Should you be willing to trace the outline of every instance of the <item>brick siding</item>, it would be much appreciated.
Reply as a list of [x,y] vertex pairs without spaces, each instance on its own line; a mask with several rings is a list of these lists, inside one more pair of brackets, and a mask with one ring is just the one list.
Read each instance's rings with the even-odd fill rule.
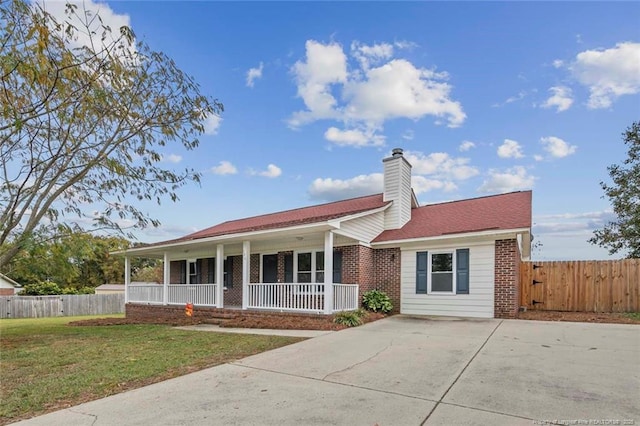
[[388,248],[386,249],[378,249],[374,251],[374,261],[375,269],[374,275],[376,278],[375,285],[375,289],[383,291],[390,297],[393,305],[393,312],[400,313],[401,275],[401,259],[400,248]]
[[267,316],[268,317],[273,316],[280,317],[285,316],[291,318],[326,318],[326,316],[319,314],[280,312],[276,313],[260,311],[243,311],[235,309],[223,309],[208,307],[194,306],[192,317],[187,317],[185,313],[185,305],[179,305],[166,306],[162,305],[152,305],[129,303],[125,305],[125,312],[126,318],[138,321],[152,323],[199,323],[208,320],[218,319],[222,316],[227,315],[231,316],[240,315],[243,317]]
[[232,287],[224,291],[224,306],[242,306],[242,256],[231,256],[232,270]]
[[516,239],[510,239],[508,240],[497,240],[495,243],[495,285],[494,308],[494,317],[499,318],[516,318],[519,307],[519,266],[520,258],[519,251]]

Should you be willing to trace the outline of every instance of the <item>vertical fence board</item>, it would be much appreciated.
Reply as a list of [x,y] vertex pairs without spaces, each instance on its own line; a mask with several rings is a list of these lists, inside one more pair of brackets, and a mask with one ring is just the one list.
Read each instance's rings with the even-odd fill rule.
[[[520,305],[532,310],[578,311],[593,312],[640,312],[640,259],[624,259],[612,261],[564,261],[522,262],[520,266]],[[534,280],[539,283],[534,285]]]
[[71,295],[49,296],[13,296],[0,298],[0,318],[33,318],[63,316],[96,315],[122,313],[124,312],[124,294],[96,294],[92,295]]

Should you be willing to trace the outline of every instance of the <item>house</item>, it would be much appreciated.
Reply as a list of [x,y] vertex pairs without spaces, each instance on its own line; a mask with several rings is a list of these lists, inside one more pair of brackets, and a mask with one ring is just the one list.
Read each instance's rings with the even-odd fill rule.
[[21,290],[21,286],[15,281],[0,272],[0,296],[12,296],[16,294]]
[[119,294],[124,293],[125,289],[125,285],[121,284],[103,284],[99,286],[98,286],[94,289],[94,293],[97,294]]
[[[408,314],[443,315],[474,317],[514,317],[519,309],[518,274],[520,260],[530,257],[531,239],[531,191],[518,192],[419,206],[411,186],[411,166],[400,149],[394,149],[391,156],[383,160],[384,176],[384,193],[225,222],[176,239],[117,252],[125,256],[125,275],[127,311],[133,314],[136,307],[144,306],[147,311],[155,306],[193,304],[197,307],[235,308],[330,314],[337,311],[358,309],[361,293],[373,289],[382,290],[390,296],[397,311]],[[131,256],[164,259],[164,285],[129,286]]]

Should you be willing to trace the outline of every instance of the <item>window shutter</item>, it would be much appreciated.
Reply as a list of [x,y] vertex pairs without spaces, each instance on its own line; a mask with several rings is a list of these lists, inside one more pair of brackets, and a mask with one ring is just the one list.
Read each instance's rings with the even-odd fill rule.
[[215,279],[215,265],[216,261],[215,258],[209,258],[208,261],[208,278],[207,283],[212,284],[210,283],[214,283]]
[[456,274],[457,274],[456,281],[457,287],[456,294],[469,294],[469,249],[457,249],[456,252],[456,266],[457,269]]
[[286,283],[293,283],[293,254],[289,253],[284,255],[284,279]]
[[416,294],[427,294],[427,288],[428,266],[428,252],[424,251],[425,252],[417,252],[416,257]]
[[187,273],[186,269],[187,265],[186,266],[187,261],[185,260],[181,261],[180,262],[180,284],[184,284],[187,282],[186,277],[186,273]]
[[333,254],[333,283],[342,283],[342,251],[334,251]]

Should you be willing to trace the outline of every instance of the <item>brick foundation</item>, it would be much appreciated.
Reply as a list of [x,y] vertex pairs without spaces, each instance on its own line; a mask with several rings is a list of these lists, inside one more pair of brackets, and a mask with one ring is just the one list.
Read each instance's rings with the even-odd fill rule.
[[281,312],[276,313],[261,311],[254,311],[231,309],[222,309],[210,307],[194,307],[192,317],[188,318],[185,314],[185,306],[177,305],[168,306],[160,305],[151,305],[129,303],[125,305],[125,312],[126,318],[141,322],[156,323],[200,323],[218,319],[238,316],[247,317],[261,317],[270,316],[294,318],[318,318],[325,319],[326,315],[316,314]]
[[510,239],[508,240],[497,240],[495,243],[495,281],[494,314],[494,318],[516,318],[519,307],[519,267],[520,257],[516,239]]

